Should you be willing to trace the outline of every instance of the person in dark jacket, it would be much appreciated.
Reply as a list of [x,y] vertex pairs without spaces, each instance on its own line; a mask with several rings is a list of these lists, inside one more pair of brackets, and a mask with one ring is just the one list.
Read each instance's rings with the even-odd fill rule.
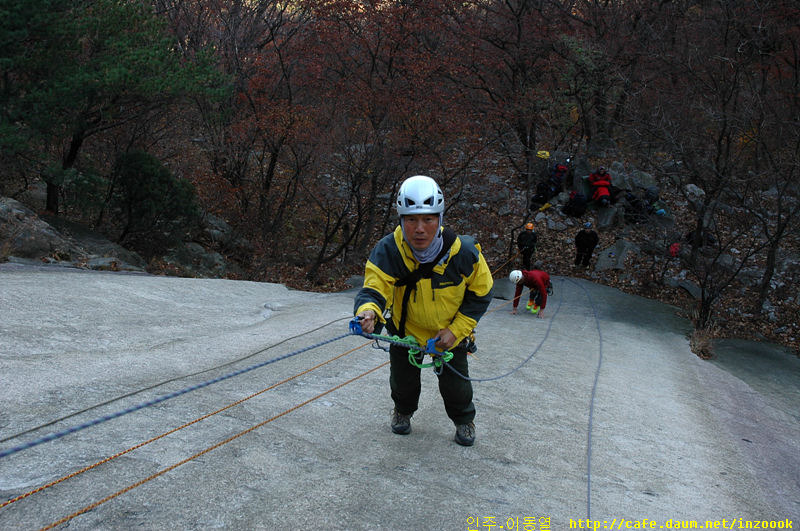
[[525,309],[541,318],[547,303],[547,296],[552,291],[550,278],[549,274],[544,271],[538,270],[513,270],[509,276],[509,280],[516,285],[515,294],[513,301],[513,307],[511,313],[516,315],[518,304],[524,287],[530,288],[529,299]]
[[531,269],[531,258],[536,249],[537,239],[537,235],[534,230],[534,225],[532,222],[528,222],[525,226],[525,230],[520,233],[517,238],[517,244],[519,251],[522,255],[523,268],[527,270]]
[[627,223],[633,223],[635,224],[647,222],[647,205],[637,194],[627,189],[624,193],[624,218]]
[[552,196],[550,186],[547,182],[541,181],[536,184],[535,190],[535,194],[530,198],[529,207],[528,207],[531,212],[540,211],[543,206],[548,203]]
[[594,249],[597,245],[599,241],[599,236],[592,228],[592,222],[586,222],[583,229],[575,236],[576,254],[574,265],[586,267],[588,266]]
[[563,164],[556,164],[553,169],[549,180],[551,187],[552,192],[556,195],[564,190],[564,183],[567,176],[568,171],[568,167]]
[[587,200],[584,194],[577,190],[573,190],[570,192],[569,199],[562,209],[562,214],[579,218],[583,216],[587,208]]

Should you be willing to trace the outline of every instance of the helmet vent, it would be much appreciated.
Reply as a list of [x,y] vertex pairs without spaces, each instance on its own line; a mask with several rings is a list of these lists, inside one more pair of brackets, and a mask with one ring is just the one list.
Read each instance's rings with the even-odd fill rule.
[[[407,197],[405,199],[405,205],[406,207],[410,207],[417,206],[417,203],[413,200]],[[432,206],[434,206],[434,199],[432,196],[425,199],[422,203],[423,205]]]

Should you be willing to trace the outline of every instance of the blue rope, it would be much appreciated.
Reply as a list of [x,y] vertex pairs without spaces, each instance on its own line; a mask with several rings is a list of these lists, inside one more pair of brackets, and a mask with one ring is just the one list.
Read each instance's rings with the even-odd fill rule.
[[42,437],[24,444],[0,451],[0,459],[57,439],[82,430],[148,407],[152,406],[191,392],[195,391],[248,372],[336,341],[351,336],[347,333],[269,360],[221,376],[156,398],[130,407],[117,412],[102,416],[93,420]]
[[[591,519],[591,474],[592,438],[594,407],[600,371],[603,359],[603,340],[598,311],[590,294],[584,286],[571,279],[565,279],[581,288],[589,301],[599,336],[598,343],[599,356],[591,392],[587,433],[587,519]],[[558,306],[550,321],[545,334],[535,349],[521,364],[504,374],[498,376],[485,378],[472,378],[462,374],[451,366],[448,362],[443,362],[447,368],[463,379],[476,382],[497,380],[513,374],[522,368],[540,349],[550,334],[554,319],[561,309],[564,299],[562,291]],[[407,344],[391,340],[383,336],[363,333],[356,321],[351,321],[351,330],[353,334],[376,340],[400,345],[408,348]],[[563,283],[565,278],[558,279]]]
[[[516,367],[501,375],[492,377],[480,378],[474,378],[463,375],[459,371],[452,367],[449,363],[445,362],[446,367],[461,378],[470,381],[481,382],[497,380],[508,376],[520,370],[525,364],[529,362],[540,349],[549,336],[555,318],[558,314],[564,301],[563,294],[559,299],[558,306],[550,319],[545,333],[538,345],[531,354]],[[563,278],[559,279],[563,282]]]
[[569,281],[577,285],[582,289],[590,303],[598,332],[598,349],[599,355],[592,388],[590,402],[587,432],[587,508],[586,515],[587,520],[591,519],[591,469],[593,418],[596,394],[601,366],[603,359],[603,340],[598,311],[590,294],[584,286],[572,280]]
[[[587,502],[587,520],[591,520],[591,469],[593,418],[595,401],[600,371],[603,359],[603,340],[598,311],[590,294],[585,287],[571,279],[569,281],[581,288],[589,301],[599,336],[598,343],[599,356],[591,392],[588,423],[587,430],[587,492],[586,496]],[[560,310],[564,299],[563,296],[559,300],[559,304],[556,310],[544,336],[532,354],[517,367],[505,374],[496,377],[479,379],[479,378],[467,378],[445,362],[446,367],[462,378],[472,381],[488,381],[500,379],[517,371],[535,355],[539,350],[548,337],[554,319]],[[565,278],[559,279],[563,282]]]

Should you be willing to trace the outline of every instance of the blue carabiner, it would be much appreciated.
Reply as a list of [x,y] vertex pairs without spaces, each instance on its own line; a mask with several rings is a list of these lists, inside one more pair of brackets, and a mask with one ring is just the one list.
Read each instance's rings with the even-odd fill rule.
[[350,332],[355,335],[363,335],[363,331],[360,324],[361,318],[360,316],[356,316],[350,321],[349,326]]
[[427,341],[425,353],[429,354],[433,356],[442,356],[443,352],[439,351],[435,348],[435,344],[439,338],[432,338]]

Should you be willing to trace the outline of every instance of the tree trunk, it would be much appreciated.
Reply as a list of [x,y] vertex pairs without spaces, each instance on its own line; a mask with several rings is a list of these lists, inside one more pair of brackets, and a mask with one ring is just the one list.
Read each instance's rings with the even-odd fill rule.
[[769,246],[767,253],[764,271],[759,287],[758,296],[752,309],[753,313],[758,315],[762,312],[764,303],[766,301],[769,291],[770,283],[773,277],[775,269],[778,246],[780,239],[776,238],[773,244]]
[[711,323],[711,319],[713,304],[715,297],[709,295],[706,291],[705,287],[702,287],[703,291],[698,309],[697,317],[694,324],[696,329],[707,329]]
[[50,182],[46,182],[46,210],[54,215],[58,215],[59,211],[59,202],[60,186]]
[[272,185],[274,179],[277,166],[278,157],[280,153],[281,143],[270,150],[268,166],[265,173],[260,176],[261,182],[259,197],[259,205],[258,218],[262,228],[266,228],[265,232],[270,234],[274,231],[275,219],[270,219],[270,214],[274,214],[274,206],[273,202],[274,198],[271,197]]
[[[85,137],[85,131],[74,131],[68,151],[64,154],[62,161],[62,171],[73,167],[77,159],[81,147]],[[62,183],[55,183],[47,182],[46,197],[46,210],[57,216],[59,213],[59,199]]]

